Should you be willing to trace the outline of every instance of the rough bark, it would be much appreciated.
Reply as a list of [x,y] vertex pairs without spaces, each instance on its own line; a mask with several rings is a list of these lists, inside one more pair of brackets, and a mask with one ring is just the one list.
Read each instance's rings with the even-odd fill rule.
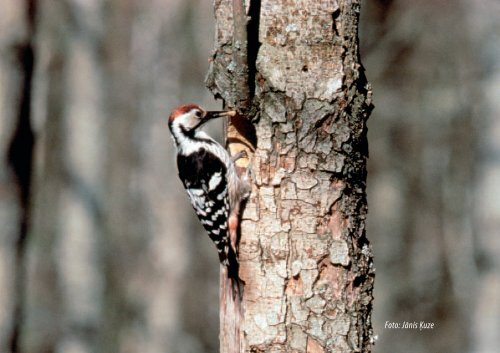
[[[255,122],[256,148],[245,142],[254,140],[252,134],[232,123],[228,130],[228,143],[231,151],[234,143],[248,149],[255,178],[253,191],[242,217],[239,257],[241,263],[240,276],[245,282],[242,305],[244,312],[241,325],[241,352],[370,352],[372,342],[371,307],[374,276],[371,249],[365,233],[366,201],[365,189],[367,148],[366,123],[371,107],[371,89],[364,76],[358,53],[357,29],[359,14],[359,1],[247,1],[245,5],[249,21],[243,24],[236,18],[233,22],[233,1],[219,0],[215,3],[216,25],[216,49],[207,82],[215,95],[223,99],[227,106],[238,109],[249,120]],[[234,52],[242,46],[241,40],[235,46],[235,37],[241,38],[241,33],[233,28],[238,25],[246,25],[247,77],[242,83]],[[249,105],[242,105],[241,92],[248,92]],[[227,347],[221,347],[221,351],[229,351]]]

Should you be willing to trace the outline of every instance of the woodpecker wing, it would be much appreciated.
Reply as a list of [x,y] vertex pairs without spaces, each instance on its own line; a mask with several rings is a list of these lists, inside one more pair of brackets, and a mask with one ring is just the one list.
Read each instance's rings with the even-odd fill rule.
[[231,267],[237,259],[230,244],[228,235],[227,222],[229,214],[229,200],[227,192],[228,188],[226,176],[227,168],[214,154],[202,148],[197,151],[188,155],[177,155],[177,162],[179,175],[190,198],[193,207],[197,215],[209,236],[216,245],[220,261],[224,265]]

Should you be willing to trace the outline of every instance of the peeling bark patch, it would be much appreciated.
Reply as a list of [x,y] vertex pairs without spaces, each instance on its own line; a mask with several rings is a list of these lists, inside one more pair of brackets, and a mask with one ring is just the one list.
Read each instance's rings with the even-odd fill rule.
[[296,260],[294,261],[293,262],[291,268],[291,276],[294,277],[298,276],[299,275],[302,268],[302,264],[301,261]]
[[342,299],[344,294],[343,289],[338,283],[345,277],[345,271],[341,268],[336,267],[329,263],[328,263],[321,269],[318,280],[315,284],[315,290],[322,293],[323,297],[327,299],[328,303],[332,303],[334,304],[338,301]]
[[309,353],[323,353],[325,352],[323,347],[319,344],[319,342],[309,337],[307,340],[307,348],[306,352]]
[[270,118],[272,122],[282,123],[286,123],[287,119],[287,115],[286,108],[285,98],[284,94],[280,93],[271,92],[266,95],[266,99],[272,104],[267,104],[264,108],[264,113]]
[[301,296],[303,293],[303,284],[302,280],[300,276],[298,276],[300,272],[300,268],[295,276],[297,278],[292,278],[288,281],[285,292],[287,294],[290,296]]
[[296,184],[287,180],[287,181],[282,182],[281,193],[281,199],[284,200],[293,200],[297,199],[297,195]]
[[320,314],[322,313],[326,304],[326,302],[321,296],[317,295],[316,295],[306,301],[306,305],[312,313]]
[[271,181],[271,185],[276,186],[280,185],[281,182],[286,175],[287,173],[286,169],[282,168],[279,168],[274,174]]
[[341,212],[336,211],[336,207],[334,207],[334,209],[330,218],[329,226],[330,232],[331,230],[332,239],[341,239],[342,237],[342,232],[345,228],[346,226],[345,221],[343,217],[340,213]]
[[292,182],[296,183],[297,188],[305,190],[311,189],[313,187],[318,184],[318,181],[315,179],[314,174],[305,172],[296,172],[298,173],[294,173],[291,177]]
[[317,225],[317,218],[314,216],[302,216],[299,218],[295,218],[297,219],[292,220],[292,224],[294,224],[296,229],[303,232],[307,234],[314,234],[316,233]]
[[346,242],[342,240],[334,240],[330,246],[329,250],[330,254],[330,260],[332,264],[337,265],[347,266],[350,262],[348,246]]
[[261,187],[260,190],[261,203],[260,204],[264,206],[264,208],[270,211],[271,212],[276,212],[276,205],[275,201],[274,188],[270,187]]
[[286,259],[287,256],[289,252],[288,245],[288,234],[284,232],[281,232],[276,234],[272,237],[270,245],[271,253],[275,260],[276,259],[282,259],[280,260]]
[[289,343],[290,348],[296,350],[300,352],[302,352],[306,349],[307,343],[307,339],[308,339],[307,335],[300,326],[296,325],[292,325],[291,329],[290,330],[290,338],[291,336]]
[[345,156],[341,155],[342,154],[337,154],[333,159],[330,155],[329,157],[324,159],[319,165],[319,169],[325,171],[327,171],[337,173],[341,173],[345,164]]

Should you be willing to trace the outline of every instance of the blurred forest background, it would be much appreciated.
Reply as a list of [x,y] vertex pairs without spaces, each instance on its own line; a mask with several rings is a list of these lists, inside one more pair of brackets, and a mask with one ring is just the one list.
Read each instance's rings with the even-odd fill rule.
[[[66,0],[62,1],[0,0],[0,352],[79,353],[102,352],[189,353],[218,352],[218,261],[213,248],[192,210],[176,175],[173,148],[165,121],[171,109],[180,103],[196,102],[210,109],[220,108],[203,84],[214,39],[212,2],[197,0]],[[374,353],[405,352],[496,353],[500,346],[500,109],[500,4],[497,0],[443,1],[365,0],[362,9],[360,37],[362,60],[374,89],[375,110],[369,121],[369,237],[374,249],[377,272],[374,307],[374,326],[379,338]],[[435,329],[427,331],[385,329],[385,322],[435,322]]]

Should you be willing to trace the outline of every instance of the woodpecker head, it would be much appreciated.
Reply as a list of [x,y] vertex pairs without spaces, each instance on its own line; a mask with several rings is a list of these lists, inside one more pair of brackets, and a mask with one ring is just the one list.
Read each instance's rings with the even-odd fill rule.
[[194,132],[208,121],[215,118],[226,116],[233,116],[237,113],[234,111],[207,111],[195,104],[186,104],[176,107],[170,115],[168,123],[171,131],[174,132],[174,127],[178,127],[185,133]]

